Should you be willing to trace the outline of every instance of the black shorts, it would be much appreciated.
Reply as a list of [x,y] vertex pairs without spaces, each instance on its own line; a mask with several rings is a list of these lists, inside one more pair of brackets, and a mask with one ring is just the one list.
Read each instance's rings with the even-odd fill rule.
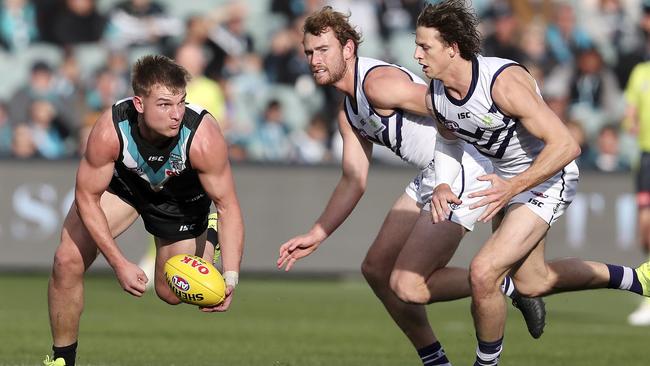
[[159,205],[157,206],[151,204],[139,202],[117,179],[113,179],[109,187],[109,191],[119,197],[125,202],[136,209],[141,216],[146,230],[155,237],[172,241],[176,241],[195,238],[203,234],[206,230],[208,225],[209,205],[209,200],[206,204],[196,205],[189,207],[179,207],[172,204]]
[[643,152],[641,156],[639,168],[637,175],[637,184],[636,186],[637,192],[650,192],[650,152]]
[[198,216],[184,217],[182,221],[176,219],[172,220],[158,217],[146,213],[142,213],[141,216],[144,222],[145,229],[151,234],[159,238],[176,241],[195,238],[204,233],[207,228],[208,214]]

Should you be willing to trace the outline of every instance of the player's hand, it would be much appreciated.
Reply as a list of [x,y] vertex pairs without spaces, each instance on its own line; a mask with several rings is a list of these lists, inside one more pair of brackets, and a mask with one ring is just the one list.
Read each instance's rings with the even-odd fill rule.
[[224,312],[228,310],[232,301],[232,299],[234,292],[234,288],[230,285],[226,287],[225,294],[225,299],[220,304],[210,307],[199,307],[199,309],[203,312]]
[[478,177],[477,179],[481,181],[487,181],[491,182],[491,187],[486,189],[470,193],[468,196],[469,198],[480,197],[484,197],[484,198],[470,206],[471,209],[487,206],[485,210],[477,220],[481,222],[488,222],[503,208],[507,205],[511,198],[518,193],[515,188],[512,182],[504,179],[494,174],[489,174]]
[[280,270],[283,266],[285,271],[289,271],[297,260],[307,256],[314,252],[325,238],[321,235],[311,232],[310,233],[298,236],[293,238],[281,245],[279,252],[279,257],[276,264]]
[[448,184],[440,184],[432,191],[431,202],[431,214],[433,223],[438,223],[446,220],[451,213],[450,204],[460,205],[463,202],[453,192]]
[[144,294],[148,280],[147,276],[143,270],[135,264],[125,260],[123,264],[113,267],[117,278],[123,290],[135,296],[140,297]]

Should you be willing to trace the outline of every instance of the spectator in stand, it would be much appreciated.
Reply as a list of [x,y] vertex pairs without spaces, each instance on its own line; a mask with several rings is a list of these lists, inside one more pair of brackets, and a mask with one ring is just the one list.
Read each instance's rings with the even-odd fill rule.
[[66,156],[66,147],[63,139],[55,126],[56,124],[56,111],[53,105],[46,100],[35,100],[30,107],[30,119],[28,125],[31,130],[32,137],[38,151],[41,156],[47,159],[58,159]]
[[621,85],[627,85],[630,74],[635,65],[645,61],[650,60],[650,0],[642,0],[640,12],[641,14],[636,33],[635,42],[631,49],[624,53],[619,55],[617,64],[615,70]]
[[492,31],[488,36],[484,38],[482,47],[484,56],[490,56],[510,59],[519,62],[524,62],[524,55],[518,45],[518,38],[520,34],[519,24],[509,4],[504,0],[494,2],[488,14],[490,20]]
[[539,21],[543,23],[548,23],[552,18],[554,16],[556,4],[556,0],[538,0],[532,1],[508,0],[512,7],[520,24],[528,24],[534,21]]
[[82,123],[84,112],[87,108],[84,97],[85,87],[81,77],[81,71],[78,59],[72,49],[65,49],[63,59],[56,71],[53,71],[52,89],[54,94],[59,101],[54,100],[60,122],[65,123],[65,128],[61,130],[62,136],[66,138],[70,135],[76,135]]
[[34,5],[30,2],[26,0],[3,0],[0,6],[0,46],[5,49],[11,52],[18,52],[25,49],[38,38],[38,29],[36,21],[36,11]]
[[568,80],[569,112],[571,116],[585,122],[584,126],[589,140],[593,140],[604,125],[621,120],[624,113],[622,92],[614,74],[604,62],[598,50],[594,47],[590,47],[579,50],[575,66],[570,76],[565,80]]
[[589,20],[584,22],[585,29],[591,36],[595,43],[598,47],[607,63],[612,65],[617,62],[619,55],[627,53],[633,48],[636,41],[637,36],[635,27],[638,22],[638,1],[610,0],[598,0],[584,1],[579,2],[582,6],[580,9],[581,18]]
[[292,21],[306,13],[305,8],[305,2],[301,0],[271,0],[270,8],[270,12],[275,14],[279,14],[283,16],[288,22],[292,22]]
[[95,0],[65,0],[64,6],[60,6],[54,14],[50,14],[53,18],[51,26],[52,30],[51,41],[61,46],[69,46],[84,43],[92,43],[100,41],[102,37],[106,23],[106,18],[97,11]]
[[331,155],[328,149],[328,145],[330,134],[328,130],[328,124],[323,115],[317,114],[311,118],[309,123],[304,130],[295,131],[291,136],[294,154],[293,161],[304,164],[317,164],[326,162],[331,160]]
[[415,23],[420,11],[425,6],[425,1],[421,0],[381,0],[377,2],[376,8],[381,38],[385,42],[389,41],[392,34],[396,32],[412,32],[415,28]]
[[574,62],[575,55],[579,49],[583,49],[591,46],[593,42],[591,38],[585,30],[577,25],[575,15],[574,7],[569,3],[559,3],[556,7],[552,21],[548,26],[546,32],[546,37],[551,55],[558,64],[568,65]]
[[13,130],[11,149],[11,156],[20,159],[26,159],[39,157],[30,127],[23,123],[20,123],[15,126]]
[[289,135],[289,129],[284,121],[281,104],[276,100],[271,100],[265,109],[264,114],[257,127],[249,137],[246,142],[248,155],[253,160],[271,162],[288,162],[292,152],[292,147]]
[[[30,108],[33,101],[40,99],[47,100],[55,106],[59,112],[69,108],[57,92],[54,73],[50,65],[43,61],[35,61],[31,68],[30,76],[28,84],[18,89],[10,99],[9,104],[9,115],[11,120],[17,123],[27,121],[29,118]],[[61,134],[66,136],[70,134],[72,128],[72,124],[62,120],[57,127]]]
[[125,86],[117,75],[107,67],[102,67],[96,72],[94,77],[92,80],[93,84],[88,89],[86,93],[86,104],[90,111],[99,113],[110,107],[115,101],[126,97],[128,92]]
[[9,119],[7,108],[5,103],[0,102],[0,156],[5,156],[9,155],[11,150],[12,130],[12,126]]
[[[191,43],[199,45],[207,52],[207,62],[204,73],[208,77],[217,81],[224,77],[224,69],[228,57],[239,59],[252,54],[254,45],[252,36],[247,31],[244,25],[247,12],[246,6],[238,1],[231,1],[225,5],[217,8],[206,14],[198,14],[188,17],[186,21],[185,36],[175,48],[183,44]],[[169,55],[174,56],[175,49],[166,51]]]
[[541,21],[537,20],[523,26],[520,37],[519,37],[518,48],[521,52],[522,62],[525,66],[534,65],[539,68],[545,76],[548,76],[556,65],[548,50],[546,39],[546,31],[545,26]]
[[223,131],[228,129],[225,123],[225,103],[224,94],[221,87],[216,81],[209,78],[203,74],[206,64],[206,58],[203,50],[199,45],[192,43],[187,43],[182,45],[177,49],[175,57],[176,62],[187,70],[192,78],[186,88],[187,95],[185,101],[203,106],[216,119]]
[[118,3],[110,12],[106,33],[106,37],[110,44],[115,48],[123,48],[131,46],[152,46],[161,48],[169,41],[170,37],[175,37],[181,35],[183,31],[183,24],[181,20],[169,15],[162,4],[156,1],[148,0],[127,0]]
[[626,172],[630,171],[630,163],[621,156],[619,146],[619,134],[618,127],[611,125],[606,125],[601,128],[597,137],[595,147],[591,149],[591,153],[584,165],[585,168],[609,173],[616,172]]
[[273,13],[283,15],[287,21],[288,24],[292,23],[297,19],[302,17],[306,14],[310,14],[321,8],[323,5],[323,0],[271,0],[270,12]]
[[293,85],[301,73],[300,67],[297,71],[294,66],[298,63],[301,55],[297,52],[296,45],[292,38],[290,29],[282,29],[274,34],[271,39],[270,49],[268,54],[264,58],[264,70],[271,83],[277,83]]
[[307,76],[312,74],[303,54],[302,45],[302,28],[303,18],[297,20],[288,27],[278,31],[272,36],[269,54],[264,57],[264,69],[270,83],[277,83],[291,86],[295,86],[296,81],[302,76]]

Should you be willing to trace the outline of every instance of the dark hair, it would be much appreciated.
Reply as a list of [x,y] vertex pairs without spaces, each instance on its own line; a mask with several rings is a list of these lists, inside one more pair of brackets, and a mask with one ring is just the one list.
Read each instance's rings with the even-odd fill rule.
[[479,20],[474,13],[466,4],[464,0],[445,0],[438,3],[426,5],[418,17],[416,25],[420,27],[435,28],[440,34],[441,40],[448,45],[457,44],[462,58],[467,60],[471,59],[480,52],[481,38],[478,29]]
[[326,6],[321,9],[311,14],[305,21],[303,31],[306,35],[308,33],[317,36],[331,29],[342,46],[346,44],[348,40],[352,40],[355,46],[355,55],[356,55],[359,45],[362,42],[361,35],[349,22],[350,14],[346,15],[340,12],[336,11],[335,12],[331,6]]
[[182,92],[190,79],[189,73],[182,67],[169,58],[161,55],[146,55],[136,61],[132,73],[132,87],[136,96],[148,96],[153,86],[158,85],[164,86],[174,93]]

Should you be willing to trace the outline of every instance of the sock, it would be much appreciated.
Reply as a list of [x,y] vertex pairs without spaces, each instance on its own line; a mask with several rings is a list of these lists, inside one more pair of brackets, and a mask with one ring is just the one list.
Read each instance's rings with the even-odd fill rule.
[[606,264],[609,270],[610,279],[607,287],[614,289],[621,289],[626,290],[640,294],[643,292],[641,284],[638,279],[636,272],[633,268],[622,266],[616,265]]
[[474,366],[494,366],[498,365],[499,358],[503,347],[503,337],[495,342],[484,342],[477,338],[478,344],[476,351],[477,356],[475,361]]
[[441,342],[436,341],[430,345],[417,350],[418,354],[422,361],[423,365],[428,366],[452,366],[448,359],[440,343]]
[[62,358],[66,361],[66,366],[74,366],[76,357],[76,350],[78,342],[76,342],[70,345],[62,347],[58,347],[54,346],[52,347],[53,353],[53,359]]
[[501,292],[507,296],[511,298],[513,298],[517,293],[514,284],[514,282],[510,276],[506,276],[503,281],[501,285]]

